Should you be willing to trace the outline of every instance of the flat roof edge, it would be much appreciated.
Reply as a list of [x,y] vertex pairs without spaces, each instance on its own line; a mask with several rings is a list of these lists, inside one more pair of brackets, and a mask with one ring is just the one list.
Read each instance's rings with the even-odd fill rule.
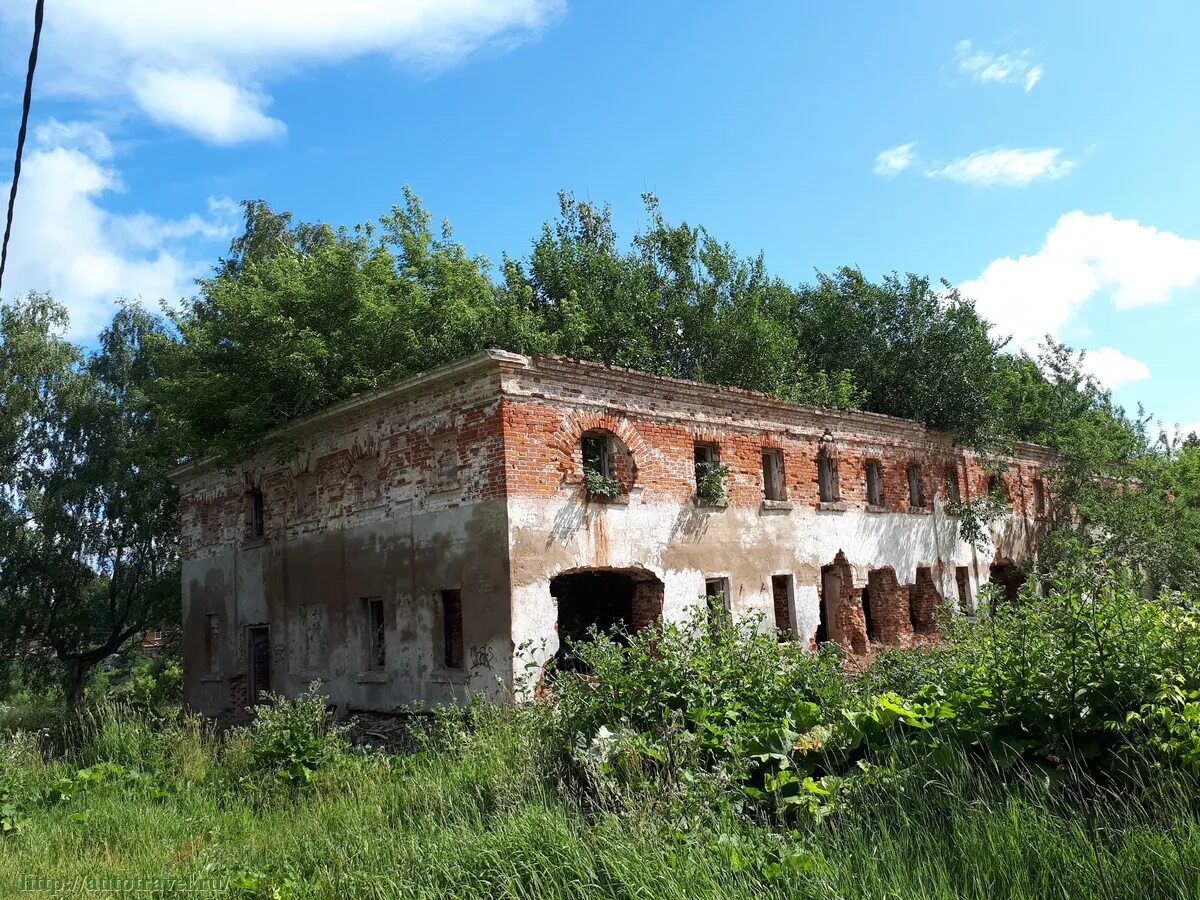
[[[304,431],[323,422],[371,405],[418,391],[453,377],[482,371],[505,364],[521,368],[529,367],[530,357],[498,349],[486,349],[410,376],[397,382],[354,395],[284,424],[270,431],[252,452],[256,452],[269,444]],[[219,457],[209,456],[185,463],[169,471],[168,476],[174,483],[221,465]]]

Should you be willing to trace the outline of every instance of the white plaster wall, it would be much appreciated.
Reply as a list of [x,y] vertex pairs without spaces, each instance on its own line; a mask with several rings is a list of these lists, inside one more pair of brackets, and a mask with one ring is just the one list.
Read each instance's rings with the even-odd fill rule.
[[576,499],[509,499],[509,522],[513,582],[512,631],[515,644],[531,643],[537,663],[542,663],[558,650],[556,603],[550,592],[550,579],[562,572],[578,567],[640,567],[653,572],[664,584],[664,619],[679,622],[704,594],[705,578],[729,577],[732,609],[740,618],[760,613],[769,628],[774,625],[770,575],[791,574],[794,578],[793,622],[800,637],[812,637],[819,623],[819,571],[841,551],[851,563],[855,586],[866,586],[868,570],[892,566],[900,583],[914,583],[918,566],[932,566],[941,595],[957,602],[956,567],[969,567],[972,612],[981,582],[986,584],[996,544],[1006,546],[1010,555],[1020,542],[1021,523],[1011,519],[998,523],[988,547],[976,548],[959,539],[956,520],[944,514],[939,501],[928,514],[855,511],[819,511],[807,505],[779,511],[732,507],[721,509],[644,502],[635,488],[626,505],[581,503]]

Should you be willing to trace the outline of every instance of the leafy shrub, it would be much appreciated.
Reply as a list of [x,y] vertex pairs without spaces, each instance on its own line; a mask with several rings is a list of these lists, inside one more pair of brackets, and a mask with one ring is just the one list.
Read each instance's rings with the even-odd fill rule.
[[596,633],[591,640],[572,648],[586,675],[562,672],[553,681],[556,710],[554,743],[570,749],[571,769],[593,798],[611,805],[641,794],[652,794],[665,785],[679,796],[711,799],[720,786],[747,780],[755,764],[750,752],[762,743],[764,733],[798,731],[816,725],[825,710],[837,709],[845,694],[838,653],[831,648],[814,654],[797,642],[780,642],[751,621],[736,624],[721,616],[711,621],[700,608],[689,621],[619,637]]
[[727,499],[725,487],[730,468],[728,464],[705,462],[697,465],[697,496],[701,503],[709,505],[718,505],[724,503]]
[[242,770],[268,773],[296,789],[307,785],[319,769],[343,757],[349,746],[349,726],[337,726],[331,722],[326,709],[327,698],[319,693],[320,684],[314,682],[305,693],[293,699],[273,694],[267,695],[267,701],[254,709],[255,720],[230,738],[235,767],[240,763]]
[[585,469],[583,482],[586,493],[593,497],[610,500],[618,497],[625,493],[625,487],[619,480],[605,476],[598,472],[590,469]]

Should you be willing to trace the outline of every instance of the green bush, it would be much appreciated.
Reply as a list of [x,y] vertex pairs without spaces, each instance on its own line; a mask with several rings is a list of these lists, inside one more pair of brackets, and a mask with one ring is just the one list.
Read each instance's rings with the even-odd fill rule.
[[583,482],[585,491],[589,496],[609,500],[614,499],[625,493],[625,487],[619,480],[605,476],[598,472],[590,469],[585,469]]
[[731,467],[727,464],[705,462],[697,465],[697,496],[700,502],[707,505],[718,505],[727,501],[725,485]]
[[349,726],[333,724],[326,707],[327,698],[319,692],[320,685],[314,682],[307,692],[293,699],[273,694],[266,695],[266,701],[253,709],[254,719],[250,725],[237,730],[229,739],[231,764],[245,778],[265,773],[295,788],[306,787],[318,770],[343,758],[350,745]]

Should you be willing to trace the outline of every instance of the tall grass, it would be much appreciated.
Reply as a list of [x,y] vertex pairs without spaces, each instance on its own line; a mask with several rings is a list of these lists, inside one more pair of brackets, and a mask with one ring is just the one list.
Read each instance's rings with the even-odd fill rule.
[[[841,813],[784,831],[754,823],[718,807],[700,814],[669,805],[612,811],[580,804],[560,779],[559,754],[546,744],[538,710],[477,709],[470,728],[448,733],[417,754],[401,757],[354,751],[321,768],[300,795],[265,789],[235,761],[245,735],[220,736],[192,716],[154,717],[125,708],[106,706],[91,711],[57,737],[9,731],[0,740],[0,762],[26,817],[20,832],[0,839],[0,896],[19,896],[23,876],[78,877],[207,874],[227,880],[225,896],[353,898],[700,898],[783,897],[910,898],[1082,897],[1121,898],[1196,897],[1200,880],[1200,811],[1184,782],[1166,776],[1137,790],[1109,791],[1091,784],[1082,806],[1071,780],[1030,772],[1003,774],[956,754],[865,786]],[[132,778],[98,783],[56,803],[44,800],[61,780],[104,761],[158,776],[151,785]]]

